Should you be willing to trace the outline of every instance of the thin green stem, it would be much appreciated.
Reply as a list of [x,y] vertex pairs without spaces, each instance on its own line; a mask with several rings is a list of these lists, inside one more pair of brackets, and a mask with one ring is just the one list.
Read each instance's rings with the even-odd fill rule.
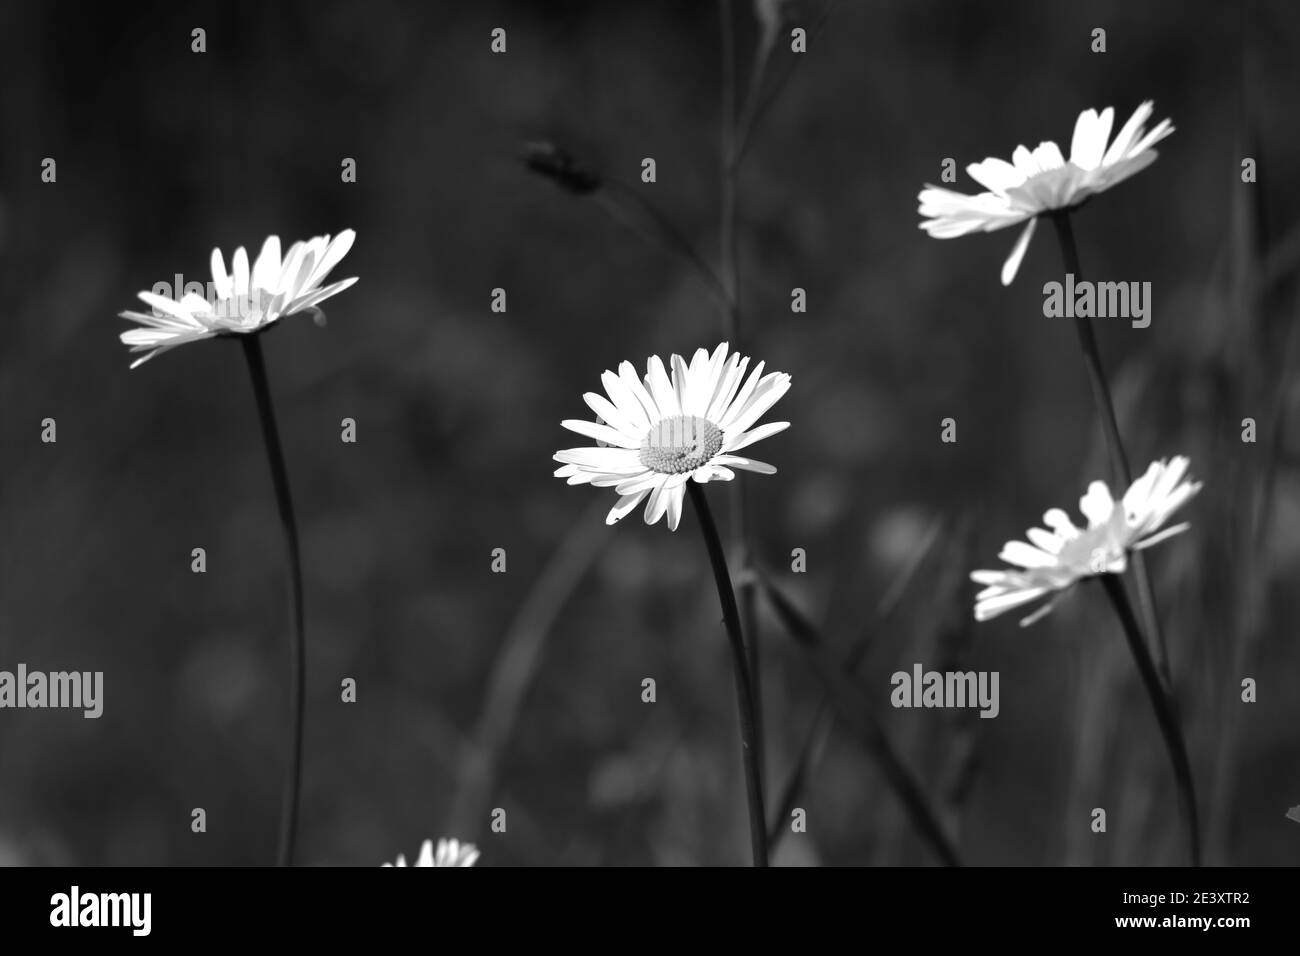
[[278,843],[277,866],[292,866],[296,839],[302,763],[304,715],[305,654],[302,575],[297,530],[287,472],[258,333],[240,336],[256,399],[285,543],[289,579],[290,621],[289,645],[291,738],[289,759],[287,763]]
[[743,760],[745,772],[753,866],[764,867],[768,865],[763,790],[756,738],[755,708],[741,623],[722,544],[701,484],[687,480],[686,485],[697,514],[714,576],[733,659]]
[[[1132,473],[1122,440],[1113,402],[1090,317],[1075,316],[1075,324],[1094,403],[1103,428],[1116,493],[1122,495],[1132,482]],[[1143,554],[1135,551],[1131,557],[1137,587],[1139,603],[1153,649],[1158,672],[1166,688],[1172,688],[1171,671],[1152,586]],[[1084,279],[1068,210],[1060,210],[1050,215],[1058,237],[1066,273],[1074,275],[1076,284]]]
[[1180,808],[1189,830],[1189,847],[1192,866],[1200,866],[1200,846],[1197,808],[1192,774],[1183,736],[1179,727],[1175,703],[1171,694],[1165,692],[1139,628],[1120,576],[1112,574],[1103,574],[1099,577],[1122,625],[1128,643],[1152,706],[1173,766]]

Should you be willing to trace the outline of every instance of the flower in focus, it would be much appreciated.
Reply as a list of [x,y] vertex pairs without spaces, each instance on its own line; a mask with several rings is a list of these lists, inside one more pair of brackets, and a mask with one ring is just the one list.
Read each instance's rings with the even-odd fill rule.
[[1076,122],[1069,161],[1065,160],[1057,144],[1048,140],[1031,151],[1021,144],[1014,152],[1011,163],[993,157],[967,166],[967,173],[988,191],[973,196],[928,184],[919,194],[920,227],[936,238],[952,238],[980,231],[991,232],[1029,220],[1003,267],[1000,281],[1008,286],[1014,278],[1034,233],[1038,215],[1071,208],[1127,179],[1154,162],[1158,154],[1152,147],[1175,130],[1167,118],[1148,132],[1144,129],[1153,112],[1153,101],[1143,102],[1107,147],[1115,115],[1110,106],[1099,114],[1091,108],[1082,112]]
[[553,473],[567,482],[613,488],[620,497],[607,516],[607,524],[616,523],[646,499],[645,522],[652,525],[666,515],[670,531],[678,528],[687,481],[732,480],[735,468],[769,475],[777,471],[773,466],[735,453],[790,426],[786,421],[753,426],[790,388],[791,376],[776,371],[765,375],[762,361],[746,376],[750,358],[728,353],[728,343],[722,343],[711,353],[699,348],[689,364],[676,353],[670,358],[671,378],[659,356],[651,356],[643,379],[626,360],[616,373],[606,370],[601,377],[607,395],[589,392],[583,396],[598,421],[565,420],[562,426],[595,440],[598,445],[560,450],[553,457],[563,465]]
[[134,351],[147,353],[132,363],[132,368],[165,351],[184,344],[224,334],[244,334],[256,332],[289,315],[318,309],[318,304],[356,283],[356,277],[321,286],[325,279],[352,246],[356,233],[348,228],[335,237],[323,236],[294,243],[282,258],[279,236],[268,237],[250,271],[246,250],[241,246],[232,256],[232,272],[228,273],[220,249],[214,249],[211,258],[212,278],[209,297],[177,289],[178,299],[143,290],[137,296],[152,309],[149,313],[126,310],[119,315],[144,327],[123,332],[120,339]]
[[[975,618],[982,622],[1044,596],[1059,593],[1081,578],[1107,573],[1121,574],[1127,569],[1128,551],[1144,549],[1189,528],[1188,522],[1165,528],[1169,517],[1201,489],[1201,483],[1184,480],[1189,464],[1187,457],[1178,456],[1169,461],[1156,461],[1130,487],[1120,502],[1113,499],[1105,482],[1093,481],[1080,501],[1080,510],[1087,519],[1087,528],[1077,528],[1063,510],[1054,508],[1046,512],[1042,521],[1052,530],[1031,527],[1026,534],[1030,541],[1008,541],[998,556],[1014,569],[973,571],[970,579],[987,587],[976,596]],[[1055,597],[1020,623],[1024,627],[1051,611]]]
[[[414,866],[419,867],[472,867],[477,860],[480,854],[475,845],[461,842],[455,839],[439,839],[435,853],[433,840],[425,840]],[[395,863],[383,863],[382,867],[407,867],[404,855],[399,854]]]

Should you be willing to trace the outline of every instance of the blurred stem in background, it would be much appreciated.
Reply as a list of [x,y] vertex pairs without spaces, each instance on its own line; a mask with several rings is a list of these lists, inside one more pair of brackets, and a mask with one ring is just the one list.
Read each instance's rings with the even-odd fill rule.
[[753,866],[760,867],[768,866],[765,816],[761,770],[757,745],[756,701],[753,696],[745,644],[740,617],[722,544],[701,483],[691,480],[686,485],[699,522],[713,572],[733,660],[743,761],[745,774]]
[[1199,826],[1193,780],[1184,740],[1179,728],[1176,707],[1171,695],[1167,694],[1161,683],[1125,591],[1122,576],[1115,574],[1100,574],[1100,579],[1119,619],[1152,706],[1173,766],[1180,809],[1189,829],[1189,849],[1192,866],[1200,866]]
[[629,228],[650,245],[656,246],[671,256],[679,258],[702,282],[709,293],[723,309],[730,309],[729,296],[718,275],[699,255],[677,227],[641,192],[618,179],[601,175],[583,165],[563,148],[548,141],[535,141],[525,145],[522,158],[527,167],[573,195],[590,198],[613,219]]
[[[925,788],[898,755],[873,713],[869,697],[853,674],[869,642],[864,641],[851,652],[847,661],[839,661],[829,652],[818,630],[765,574],[759,578],[765,594],[790,637],[802,648],[826,692],[824,703],[832,709],[843,726],[853,734],[871,755],[889,787],[899,798],[916,829],[944,865],[959,866],[961,862],[954,842],[947,833]],[[773,833],[787,821],[804,774],[802,766],[798,766],[784,791],[780,817],[773,824]],[[816,743],[816,726],[808,737],[810,744]]]
[[723,309],[729,311],[731,307],[729,294],[717,274],[698,254],[677,228],[640,192],[619,180],[607,179],[604,183],[610,188],[596,196],[597,201],[614,218],[640,234],[650,245],[659,245],[670,253],[679,257],[694,271]]
[[482,810],[496,786],[502,757],[518,718],[522,704],[537,672],[545,645],[555,620],[610,539],[609,528],[604,524],[605,504],[598,501],[589,506],[560,543],[518,609],[495,656],[474,735],[463,744],[448,832],[465,832],[484,818]]
[[[869,621],[849,649],[842,663],[843,682],[822,673],[823,695],[783,788],[769,827],[769,848],[773,850],[790,830],[789,821],[800,800],[803,789],[814,772],[830,740],[833,716],[838,716],[871,753],[886,782],[898,798],[916,830],[945,865],[961,865],[955,843],[940,822],[940,816],[921,785],[865,707],[836,705],[834,693],[846,687],[854,697],[861,696],[852,682],[872,642],[901,605],[919,571],[949,529],[946,519],[934,520],[910,560],[904,564],[877,603]],[[791,637],[810,654],[817,654],[824,643],[818,631],[765,573],[760,575],[760,584]]]
[[286,467],[258,333],[240,335],[256,399],[286,550],[290,605],[289,657],[290,669],[290,739],[278,843],[277,866],[290,866],[293,860],[296,838],[301,779],[304,713],[305,649],[302,576],[297,529]]
[[[1113,484],[1122,492],[1132,484],[1132,474],[1119,429],[1113,402],[1090,318],[1075,316],[1075,324],[1095,406],[1102,425],[1110,460]],[[1157,670],[1167,692],[1172,694],[1174,686],[1152,587],[1143,555],[1135,551],[1131,556],[1140,605]],[[1059,240],[1065,272],[1073,275],[1076,284],[1084,280],[1068,210],[1058,210],[1050,215]]]
[[[736,230],[739,213],[739,179],[742,163],[760,117],[770,108],[802,57],[790,56],[788,65],[764,97],[765,81],[777,39],[785,20],[783,0],[751,0],[759,28],[749,73],[748,86],[738,112],[736,75],[737,71],[734,15],[732,0],[719,0],[722,74],[720,142],[721,146],[721,183],[719,236],[721,285],[727,297],[724,319],[727,337],[733,349],[740,352],[749,344],[742,340],[739,249]],[[756,705],[758,723],[757,732],[760,766],[764,761],[761,659],[753,544],[747,517],[745,486],[737,481],[729,490],[731,515],[732,546],[738,573],[742,621],[748,638],[748,662]],[[827,0],[811,32],[815,39],[839,0]]]
[[[759,28],[743,101],[738,104],[736,76],[737,66],[733,0],[719,0],[721,51],[721,81],[719,247],[720,283],[726,297],[723,310],[725,335],[734,351],[743,351],[749,344],[742,339],[740,266],[737,224],[739,213],[739,179],[743,159],[759,119],[773,103],[801,57],[792,55],[789,65],[764,99],[764,83],[778,36],[785,21],[782,0],[753,0],[753,9]],[[737,481],[729,488],[732,548],[740,590],[741,619],[748,638],[748,663],[756,709],[759,766],[764,766],[764,749],[760,631],[756,613],[757,597],[753,543],[747,518],[745,485]],[[820,31],[838,0],[827,0],[813,29],[814,38]]]
[[[723,311],[724,335],[735,351],[742,352],[739,263],[737,241],[738,190],[736,65],[734,17],[731,0],[719,0],[722,70],[720,140],[719,270],[726,301]],[[742,482],[733,482],[728,490],[731,518],[731,545],[739,582],[741,623],[748,638],[746,663],[754,700],[757,758],[761,773],[765,765],[763,735],[762,678],[754,584],[752,546],[747,532],[745,487]],[[762,23],[745,107],[755,100],[775,35],[774,21],[770,19]]]

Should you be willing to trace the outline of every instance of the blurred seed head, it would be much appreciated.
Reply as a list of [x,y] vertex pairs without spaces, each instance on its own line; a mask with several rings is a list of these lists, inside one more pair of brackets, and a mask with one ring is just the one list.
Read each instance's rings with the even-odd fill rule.
[[537,141],[526,144],[523,154],[523,160],[528,169],[550,180],[567,191],[577,195],[590,194],[601,187],[601,179],[597,173],[579,164],[568,152],[548,141]]

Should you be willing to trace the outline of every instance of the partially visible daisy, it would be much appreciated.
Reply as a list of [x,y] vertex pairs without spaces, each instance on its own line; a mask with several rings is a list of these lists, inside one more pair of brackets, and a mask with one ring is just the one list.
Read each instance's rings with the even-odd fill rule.
[[[477,860],[480,854],[475,845],[461,842],[455,839],[439,839],[435,853],[433,840],[425,840],[418,857],[413,866],[418,867],[472,867]],[[407,867],[405,856],[399,853],[395,863],[383,863],[381,867]]]
[[149,313],[126,310],[120,316],[145,326],[122,333],[120,339],[134,351],[148,353],[131,364],[132,369],[165,350],[222,334],[245,334],[259,331],[286,316],[317,309],[318,304],[356,283],[356,277],[321,286],[327,277],[352,246],[356,234],[350,228],[332,238],[328,235],[294,243],[282,258],[279,236],[268,237],[250,271],[248,255],[242,246],[232,256],[232,272],[228,273],[221,250],[214,248],[211,258],[213,301],[193,292],[184,294],[179,300],[147,291],[138,292],[139,298],[152,309]]
[[1114,117],[1113,107],[1108,107],[1099,114],[1091,108],[1080,113],[1076,123],[1068,162],[1054,142],[1047,140],[1031,151],[1021,144],[1014,152],[1011,163],[993,157],[967,166],[967,173],[988,191],[973,196],[928,184],[919,194],[920,227],[936,238],[952,238],[980,231],[991,232],[1029,220],[1002,269],[1001,282],[1010,285],[1028,248],[1039,215],[1070,208],[1132,176],[1154,162],[1158,154],[1152,147],[1175,130],[1168,118],[1148,132],[1144,129],[1153,112],[1152,100],[1142,103],[1107,147]]
[[646,499],[645,522],[652,525],[666,515],[670,531],[678,528],[687,481],[732,480],[736,469],[773,475],[775,467],[734,453],[789,427],[789,422],[756,423],[790,388],[791,376],[776,371],[764,375],[762,362],[745,378],[750,358],[729,353],[725,341],[711,353],[699,348],[688,365],[680,355],[671,355],[671,378],[659,356],[650,357],[644,378],[638,376],[631,362],[622,362],[617,374],[607,370],[601,375],[607,397],[590,391],[583,396],[598,421],[564,420],[563,427],[595,440],[598,445],[560,450],[553,457],[563,465],[553,473],[574,485],[588,483],[598,487],[612,487],[620,497],[605,519],[614,525]]
[[[975,619],[984,621],[1055,592],[1061,592],[1081,578],[1107,573],[1122,574],[1127,568],[1128,552],[1146,548],[1188,529],[1188,522],[1164,528],[1171,515],[1201,489],[1201,483],[1184,480],[1190,462],[1185,456],[1152,463],[1144,475],[1134,481],[1120,502],[1113,499],[1106,483],[1094,480],[1080,501],[1080,510],[1088,521],[1086,529],[1077,528],[1063,510],[1054,508],[1045,513],[1043,521],[1052,531],[1033,527],[1026,532],[1030,543],[1014,540],[1006,544],[998,556],[1016,569],[978,570],[971,573],[972,580],[987,587],[976,596]],[[1055,598],[1019,623],[1024,627],[1051,611]]]

